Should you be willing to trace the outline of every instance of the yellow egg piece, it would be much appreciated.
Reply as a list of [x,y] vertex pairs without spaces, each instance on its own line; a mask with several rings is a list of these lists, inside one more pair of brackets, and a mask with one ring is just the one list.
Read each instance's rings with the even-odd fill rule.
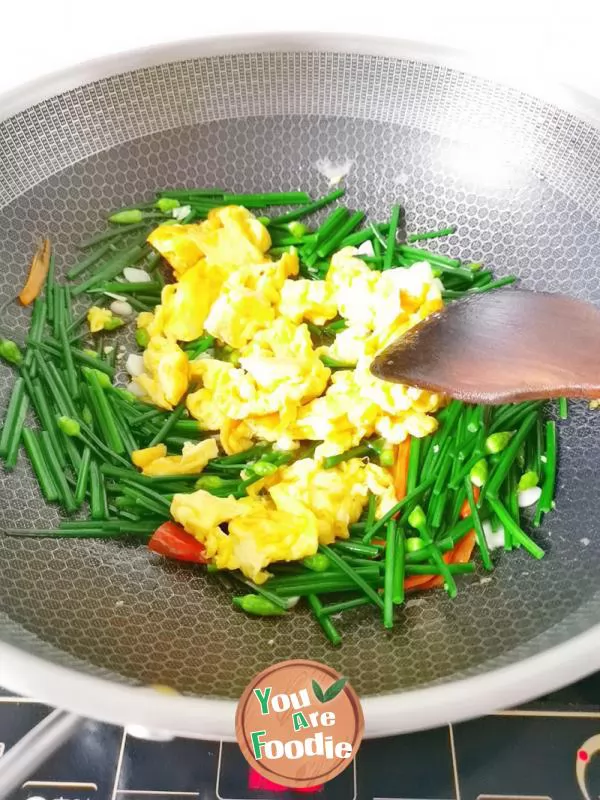
[[285,281],[282,288],[279,309],[280,314],[295,323],[305,320],[321,326],[336,316],[338,312],[338,308],[332,284],[325,281],[302,279]]
[[249,264],[258,264],[269,259],[264,255],[271,245],[271,240],[267,228],[248,211],[240,206],[229,206],[211,210],[207,220],[199,226],[198,239],[199,245],[209,264],[214,264],[236,268]]
[[153,230],[148,237],[147,241],[171,266],[176,276],[180,277],[204,256],[198,242],[200,225],[176,225],[162,225]]
[[176,276],[181,277],[201,259],[206,258],[207,264],[213,266],[237,268],[246,264],[259,263],[266,260],[265,254],[271,243],[268,231],[251,213],[242,207],[231,206],[212,210],[206,221],[199,224],[175,225],[162,225],[150,233],[148,241],[172,267]]
[[230,522],[235,518],[250,511],[251,507],[233,498],[223,498],[217,497],[203,490],[199,490],[189,494],[174,494],[170,509],[171,515],[175,521],[181,524],[187,532],[194,536],[197,540],[204,544],[207,557],[212,559],[219,555],[222,562],[229,558],[232,548],[232,542],[229,537],[220,526]]
[[228,528],[228,537],[231,547],[228,553],[217,553],[215,563],[221,569],[240,569],[244,575],[259,585],[264,583],[270,575],[264,569],[274,562],[299,560],[317,552],[318,546],[317,526],[315,515],[309,511],[301,516],[286,511],[258,507],[249,513],[237,517],[230,522]]
[[207,332],[216,338],[234,348],[238,349],[248,344],[258,331],[268,327],[273,321],[275,317],[274,309],[268,301],[259,293],[243,287],[236,287],[223,292],[212,306],[204,326]]
[[134,465],[142,469],[146,467],[154,461],[167,455],[167,448],[165,444],[161,443],[154,446],[136,450],[131,453],[131,459]]
[[296,282],[287,279],[298,274],[299,265],[297,252],[293,249],[281,255],[280,260],[243,266],[231,273],[224,288],[240,286],[257,292],[273,305],[278,305],[280,301],[280,293],[285,285]]
[[188,342],[200,337],[203,333],[206,319],[226,279],[226,272],[215,266],[209,266],[205,261],[201,261],[184,273],[177,283],[165,287],[162,292],[161,303],[164,310],[163,330],[166,335],[178,340]]
[[108,309],[96,306],[91,306],[87,313],[87,318],[91,334],[104,330],[106,323],[110,321],[113,317],[112,312]]
[[197,475],[201,473],[210,459],[218,457],[218,447],[215,439],[208,439],[197,443],[189,442],[184,444],[181,455],[162,455],[147,461],[142,467],[143,474],[150,476],[189,475]]
[[393,482],[389,474],[376,465],[366,464],[360,459],[351,459],[331,469],[323,469],[316,459],[302,459],[281,470],[279,481],[268,489],[269,494],[278,509],[297,511],[299,503],[316,517],[320,544],[329,544],[337,538],[348,538],[348,527],[360,518],[370,490],[388,503],[394,496]]
[[193,362],[192,373],[195,381],[201,383],[202,387],[187,395],[187,407],[191,415],[198,421],[202,429],[219,431],[226,419],[243,419],[247,414],[247,405],[254,398],[256,390],[252,381],[245,373],[228,362],[207,358]]
[[145,370],[144,374],[134,378],[137,383],[157,406],[170,410],[179,403],[188,388],[189,376],[189,364],[187,356],[174,340],[161,336],[154,336],[150,340],[143,357]]

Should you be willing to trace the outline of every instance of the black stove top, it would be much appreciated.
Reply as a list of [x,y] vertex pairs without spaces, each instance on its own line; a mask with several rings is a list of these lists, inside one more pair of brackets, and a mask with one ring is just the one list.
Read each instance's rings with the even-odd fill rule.
[[[423,732],[363,742],[355,762],[315,795],[320,800],[521,800],[583,800],[600,797],[600,758],[594,759],[587,740],[600,733],[600,674],[519,708],[464,723]],[[260,788],[236,744],[178,739],[164,742],[137,739],[114,726],[89,721],[9,799],[14,800],[241,800],[299,800],[301,793]],[[13,697],[0,689],[0,755],[45,716],[50,709],[39,702]],[[576,765],[584,768],[587,795],[580,790],[576,776]]]

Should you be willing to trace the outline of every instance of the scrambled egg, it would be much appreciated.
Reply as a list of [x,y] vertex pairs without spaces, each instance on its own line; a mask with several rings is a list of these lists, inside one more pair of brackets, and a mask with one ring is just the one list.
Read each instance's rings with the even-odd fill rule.
[[[139,314],[138,325],[148,332],[149,342],[144,354],[144,373],[135,379],[151,403],[170,410],[184,399],[189,413],[205,430],[219,434],[222,449],[229,454],[241,452],[259,440],[273,443],[275,448],[292,451],[308,440],[318,443],[313,457],[297,460],[249,487],[249,496],[239,500],[216,497],[204,491],[173,496],[171,516],[201,541],[218,568],[237,569],[259,584],[268,578],[267,566],[275,561],[300,559],[316,552],[319,544],[348,536],[348,526],[360,518],[371,491],[377,499],[377,517],[383,514],[396,502],[390,472],[364,460],[354,458],[326,471],[321,464],[324,456],[342,453],[369,437],[380,436],[395,445],[409,436],[424,437],[436,429],[433,413],[440,408],[444,398],[434,393],[378,380],[368,370],[374,356],[405,331],[442,306],[441,285],[427,262],[381,272],[370,269],[357,255],[356,248],[346,248],[333,255],[325,280],[298,279],[298,257],[293,248],[276,260],[267,255],[271,242],[267,228],[243,207],[216,208],[202,224],[160,226],[148,239],[172,266],[176,282],[165,287],[155,312]],[[186,444],[180,456],[167,456],[163,445],[134,452],[132,461],[147,475],[196,474],[218,453],[215,439]],[[235,351],[235,364],[221,359],[218,351],[207,351],[191,362],[180,345],[210,333],[219,348],[227,346]],[[347,325],[328,346],[316,347],[307,324],[323,325],[340,317]],[[350,367],[333,371],[323,364],[324,356]]]
[[[301,559],[316,552],[318,541],[314,516],[299,517],[288,511],[280,511],[259,500],[247,498],[237,501],[230,498],[218,498],[201,489],[191,494],[174,494],[171,509],[172,517],[205,546],[206,553],[220,569],[239,569],[249,578],[257,583],[264,583],[270,575],[263,568],[275,561]],[[223,532],[222,524],[228,524],[228,533]]]
[[155,229],[148,238],[149,243],[170,263],[178,280],[189,269],[194,266],[201,260],[205,260],[208,266],[215,266],[220,270],[234,270],[242,266],[262,263],[269,260],[265,255],[271,244],[268,231],[252,214],[242,207],[231,206],[212,210],[205,222],[199,224],[181,225],[162,225]]
[[96,306],[89,307],[87,314],[87,318],[91,334],[106,329],[113,329],[121,325],[122,321],[117,317],[114,316],[111,310]]
[[[372,491],[378,498],[378,513],[385,513],[395,502],[393,483],[389,473],[376,465],[353,459],[325,471],[314,459],[302,459],[287,467],[282,468],[269,481],[268,494],[258,496],[256,489],[252,496],[238,500],[216,497],[202,490],[189,494],[175,494],[171,507],[172,517],[205,546],[207,554],[220,569],[238,569],[259,585],[270,577],[266,567],[273,562],[298,560],[316,553],[319,545],[331,543],[335,538],[348,538],[348,525],[358,520],[366,504],[368,492]],[[227,524],[227,534],[223,528]]]
[[208,439],[198,443],[188,442],[184,445],[181,455],[167,456],[167,447],[163,444],[131,452],[132,462],[142,469],[143,474],[151,476],[194,475],[202,471],[210,459],[217,457],[218,453],[218,447],[214,439]]
[[169,410],[179,403],[187,390],[189,381],[189,363],[186,353],[180,348],[175,340],[165,336],[157,335],[151,337],[143,357],[145,372],[136,378],[137,382],[156,406]]

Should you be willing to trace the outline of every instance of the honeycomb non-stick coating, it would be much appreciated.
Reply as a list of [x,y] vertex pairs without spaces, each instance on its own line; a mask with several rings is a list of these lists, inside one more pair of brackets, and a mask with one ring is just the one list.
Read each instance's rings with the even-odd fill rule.
[[[459,232],[435,247],[483,262],[500,275],[517,271],[526,287],[564,291],[600,303],[599,135],[592,127],[532,98],[464,74],[413,62],[349,54],[259,54],[192,60],[139,71],[89,85],[40,104],[0,125],[0,299],[14,294],[39,235],[48,234],[54,239],[59,272],[75,258],[77,242],[101,227],[107,209],[150,197],[157,187],[218,185],[241,191],[303,188],[317,195],[329,189],[317,163],[352,163],[346,181],[348,206],[368,210],[373,219],[384,219],[392,202],[402,203],[409,232],[455,224]],[[520,552],[503,556],[493,576],[462,581],[455,602],[438,593],[410,598],[392,632],[385,632],[373,611],[350,613],[335,622],[345,637],[340,649],[332,650],[304,610],[274,621],[250,619],[232,610],[228,592],[192,568],[165,563],[137,547],[113,542],[0,538],[0,636],[28,650],[90,672],[112,673],[119,680],[168,684],[188,693],[237,698],[250,676],[276,660],[299,656],[321,660],[344,672],[362,694],[387,693],[471,675],[537,653],[600,621],[597,577],[600,567],[598,467],[600,460],[600,416],[574,404],[569,422],[562,424],[557,510],[534,536],[549,554],[539,563]],[[14,473],[0,475],[0,527],[50,526],[57,521],[56,511],[44,505],[22,456]],[[1,319],[2,331],[23,337],[28,314],[11,306]],[[5,407],[13,374],[1,366],[0,401]]]

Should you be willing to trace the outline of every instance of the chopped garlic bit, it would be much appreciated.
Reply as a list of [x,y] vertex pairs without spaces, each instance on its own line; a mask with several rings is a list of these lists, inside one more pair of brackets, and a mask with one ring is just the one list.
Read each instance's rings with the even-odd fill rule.
[[185,205],[172,209],[172,217],[177,220],[180,221],[184,219],[189,215],[191,211],[191,207],[189,205]]
[[144,361],[143,356],[135,353],[132,353],[128,355],[126,362],[125,367],[127,371],[132,377],[136,377],[142,375],[144,371]]
[[128,317],[134,314],[134,310],[130,303],[125,300],[116,300],[110,304],[110,310],[115,314],[121,316]]
[[152,282],[152,277],[147,271],[140,268],[130,267],[126,267],[123,271],[123,275],[127,282],[137,283],[142,282]]
[[132,394],[139,398],[142,398],[146,396],[144,391],[135,381],[131,381],[126,385],[126,389]]
[[518,505],[522,508],[529,507],[537,503],[541,495],[542,491],[539,485],[519,492],[518,495]]
[[371,240],[367,240],[360,245],[357,249],[357,253],[361,255],[368,256],[374,256],[374,251],[373,244]]
[[342,180],[350,171],[353,164],[353,160],[334,162],[327,158],[322,158],[317,161],[314,166],[329,181],[329,185],[332,186],[339,184]]
[[490,550],[498,549],[504,546],[505,534],[503,525],[493,531],[489,520],[484,520],[482,525],[487,545]]

